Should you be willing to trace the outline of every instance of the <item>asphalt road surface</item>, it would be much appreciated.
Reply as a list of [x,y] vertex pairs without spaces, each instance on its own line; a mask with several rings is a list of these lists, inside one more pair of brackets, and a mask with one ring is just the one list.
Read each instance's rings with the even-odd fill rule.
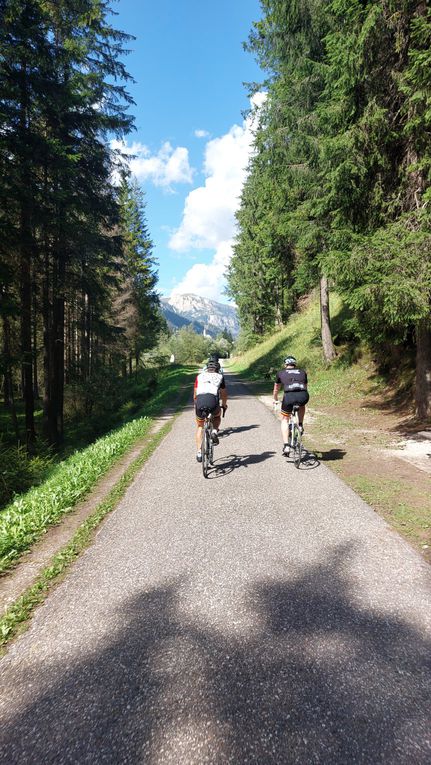
[[424,561],[324,465],[310,459],[299,472],[282,457],[279,425],[270,411],[231,377],[229,407],[212,474],[206,481],[195,459],[193,413],[189,406],[143,469],[117,509],[105,522],[95,541],[35,615],[29,630],[14,643],[1,664],[1,763],[40,765],[71,763],[145,763],[149,765],[342,764],[430,765],[431,759],[431,571]]

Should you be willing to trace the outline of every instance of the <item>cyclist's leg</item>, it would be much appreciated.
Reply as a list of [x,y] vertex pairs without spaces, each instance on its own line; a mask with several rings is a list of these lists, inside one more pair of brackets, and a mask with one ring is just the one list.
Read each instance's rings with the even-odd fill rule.
[[289,444],[290,421],[292,410],[293,405],[289,399],[289,395],[285,394],[281,405],[281,414],[282,418],[281,423],[281,430],[283,442],[284,448]]
[[221,419],[220,409],[218,409],[218,414],[217,411],[213,415],[213,429],[217,431],[219,430]]
[[197,424],[196,435],[195,433],[196,446],[198,453],[200,450],[202,441],[203,429],[203,424]]
[[203,428],[207,412],[213,410],[215,403],[215,397],[211,394],[201,394],[196,397],[195,408],[197,428],[195,437],[197,450],[199,451],[201,445]]
[[299,424],[303,430],[303,424],[305,413],[305,407],[309,400],[309,396],[308,391],[302,391],[299,396],[298,400],[299,408],[298,414]]
[[290,416],[288,416],[282,415],[281,428],[282,437],[284,445],[285,444],[287,444],[289,439],[289,428]]

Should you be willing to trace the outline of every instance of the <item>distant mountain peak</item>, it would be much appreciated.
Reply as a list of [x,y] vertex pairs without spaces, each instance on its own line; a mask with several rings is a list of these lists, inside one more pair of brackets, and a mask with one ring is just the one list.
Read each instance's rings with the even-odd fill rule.
[[[225,329],[230,332],[233,336],[237,335],[239,331],[239,324],[236,309],[234,306],[224,304],[190,293],[183,294],[175,294],[169,298],[162,298],[161,303],[165,316],[169,310],[170,314],[175,313],[183,320],[182,325],[185,319],[194,324],[202,325],[208,334],[214,336]],[[172,316],[168,319],[172,324]]]

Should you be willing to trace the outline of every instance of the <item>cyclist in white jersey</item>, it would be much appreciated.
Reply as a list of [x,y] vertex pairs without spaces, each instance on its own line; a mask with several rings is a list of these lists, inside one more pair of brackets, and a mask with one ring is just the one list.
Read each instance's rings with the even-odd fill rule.
[[206,369],[199,373],[196,378],[194,388],[194,396],[197,428],[196,433],[196,445],[197,451],[196,458],[199,463],[202,459],[201,454],[201,447],[203,427],[207,410],[213,414],[213,430],[212,437],[214,444],[219,444],[218,433],[221,419],[220,400],[221,397],[223,409],[227,409],[227,390],[224,376],[220,372],[220,367],[219,363],[213,360],[209,360]]

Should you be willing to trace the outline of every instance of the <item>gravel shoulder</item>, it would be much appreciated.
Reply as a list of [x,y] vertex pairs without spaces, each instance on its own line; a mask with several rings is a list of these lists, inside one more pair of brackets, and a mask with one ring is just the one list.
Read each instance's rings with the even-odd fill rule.
[[431,758],[430,714],[431,570],[424,560],[348,486],[318,459],[311,468],[298,471],[281,456],[279,425],[272,413],[231,375],[228,379],[231,397],[214,469],[207,481],[194,459],[193,416],[190,406],[178,419],[87,550],[35,615],[28,632],[15,641],[2,661],[2,763],[148,763],[152,765],[241,763],[376,763],[425,765]]

